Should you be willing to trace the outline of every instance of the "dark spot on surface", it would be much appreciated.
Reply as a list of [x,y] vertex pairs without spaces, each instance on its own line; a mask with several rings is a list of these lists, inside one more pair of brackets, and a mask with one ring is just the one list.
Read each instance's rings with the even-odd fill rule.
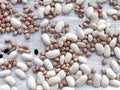
[[5,50],[4,48],[4,53],[8,53],[9,51],[9,49],[7,47]]
[[3,58],[3,56],[4,55],[0,54],[0,58]]
[[38,55],[38,49],[35,49],[34,52],[35,55]]

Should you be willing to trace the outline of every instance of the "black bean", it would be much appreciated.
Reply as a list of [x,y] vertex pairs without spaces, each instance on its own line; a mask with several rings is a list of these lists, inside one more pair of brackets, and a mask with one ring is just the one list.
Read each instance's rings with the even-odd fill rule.
[[35,49],[34,52],[35,55],[38,55],[38,49]]

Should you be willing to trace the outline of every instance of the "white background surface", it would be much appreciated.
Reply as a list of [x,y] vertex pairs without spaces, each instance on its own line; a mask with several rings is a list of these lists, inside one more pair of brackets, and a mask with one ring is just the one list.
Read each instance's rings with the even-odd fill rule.
[[[33,54],[34,49],[38,48],[40,52],[41,51],[44,50],[44,46],[42,42],[41,43],[41,38],[40,38],[41,36],[40,31],[36,32],[35,34],[31,35],[31,39],[29,40],[25,40],[23,35],[19,35],[15,37],[14,38],[12,34],[8,34],[0,35],[0,47],[1,47],[5,46],[4,39],[6,38],[10,38],[18,44],[25,44],[29,46],[30,46],[31,51]],[[73,10],[72,13],[69,15],[64,16],[60,15],[55,18],[52,20],[49,21],[54,22],[55,22],[59,20],[63,20],[66,23],[70,24],[70,27],[72,31],[70,32],[74,32],[75,28],[75,26],[81,24],[85,19],[86,18],[81,19],[77,17],[77,14],[76,16]],[[103,59],[103,57],[101,56],[99,56],[95,54],[94,54],[89,58],[87,59],[89,64],[91,68],[94,67],[96,67],[98,71],[97,72],[97,73],[101,73],[100,72],[102,68],[106,68],[109,67],[109,63],[111,59],[116,59],[112,57],[113,58],[109,58],[108,62],[106,66],[102,66],[101,63],[101,62]],[[92,86],[86,85],[82,86],[76,89],[79,90],[97,90],[95,89],[100,90],[104,89],[107,90],[119,90],[120,88],[115,88],[110,86],[106,88],[101,87],[97,88],[92,87],[94,86]],[[21,80],[14,75],[14,70],[17,68],[13,68],[15,69],[12,69],[12,74],[15,78],[17,82],[16,84],[16,88],[17,86],[19,90],[29,90],[26,87],[26,80]],[[118,27],[120,22],[118,21],[113,21],[111,18],[106,21],[110,21],[112,23],[112,27],[114,31],[117,27]],[[18,4],[16,5],[14,5],[13,8],[15,8],[21,12],[22,12],[22,7],[20,7],[24,5]],[[30,7],[34,4],[34,0],[28,0],[29,2],[28,1],[28,6],[30,6]],[[35,76],[32,73],[32,72],[31,68],[27,73],[27,77],[32,76],[30,75]],[[103,5],[104,7],[105,12],[106,10],[111,8],[113,7],[109,7],[108,4],[104,4],[106,5]],[[0,79],[0,85],[6,84],[5,83],[4,81],[1,77]],[[20,55],[19,54],[19,58],[18,56],[17,61],[25,62],[21,59]],[[94,0],[85,0],[87,1],[86,4],[89,1],[96,1]],[[3,57],[7,59],[7,55],[6,55]],[[36,56],[36,57],[40,57],[38,56],[40,55]],[[37,12],[35,11],[34,11],[35,13]],[[40,20],[39,22],[41,22]]]

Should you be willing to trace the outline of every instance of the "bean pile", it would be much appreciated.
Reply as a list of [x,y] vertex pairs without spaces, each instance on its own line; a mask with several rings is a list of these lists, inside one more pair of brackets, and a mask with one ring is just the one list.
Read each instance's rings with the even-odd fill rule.
[[[113,87],[120,87],[120,74],[119,76],[120,68],[120,27],[118,27],[113,32],[111,22],[109,22],[108,18],[111,18],[113,22],[114,22],[120,19],[119,11],[120,9],[120,0],[95,0],[95,3],[91,0],[35,0],[35,4],[31,7],[27,5],[32,1],[24,0],[0,0],[0,35],[12,33],[14,37],[21,35],[26,42],[30,40],[32,34],[41,32],[38,38],[41,39],[45,47],[41,52],[37,47],[32,51],[29,46],[24,43],[18,44],[13,40],[9,38],[5,38],[4,43],[5,47],[0,48],[0,78],[7,84],[0,85],[0,90],[18,90],[17,81],[13,74],[18,78],[25,83],[28,90],[76,90],[76,87],[80,87],[86,84],[91,85],[95,88],[103,87],[107,87],[110,85]],[[52,21],[55,17],[68,16],[72,14],[70,13],[74,13],[79,19],[83,19],[83,23],[76,25],[74,30],[72,30],[70,25],[71,21],[67,23],[61,20],[55,21],[57,22]],[[101,61],[101,66],[109,65],[109,67],[101,69],[99,74],[96,67],[91,67],[89,63],[89,59],[93,53],[105,58]],[[20,8],[24,10],[21,12],[11,6],[21,4],[24,6]],[[104,6],[108,4],[113,9],[104,10]],[[32,71],[33,75],[28,75],[27,71]],[[116,59],[112,59],[108,64],[109,57],[113,57]],[[37,10],[37,14],[34,14],[35,10]],[[18,58],[19,57],[22,59],[18,60]]]

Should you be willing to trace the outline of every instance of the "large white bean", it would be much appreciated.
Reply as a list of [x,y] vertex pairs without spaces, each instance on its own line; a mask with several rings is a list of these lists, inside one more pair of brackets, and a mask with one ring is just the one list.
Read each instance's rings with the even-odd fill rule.
[[119,47],[115,47],[114,50],[114,51],[116,58],[120,59],[120,48]]
[[17,0],[11,0],[12,5],[13,4],[15,4],[19,1]]
[[70,43],[70,47],[77,55],[80,51],[80,50],[78,46],[76,45],[78,44],[73,43],[71,45]]
[[82,48],[87,46],[86,45],[86,44],[82,42],[77,42],[78,47]]
[[60,37],[62,38],[58,39],[58,45],[59,47],[63,47],[65,40],[66,42],[66,37]]
[[111,49],[108,44],[106,46],[105,44],[104,53],[104,57],[110,57],[111,51]]
[[84,34],[87,35],[92,34],[94,30],[91,28],[87,28],[85,29],[84,30]]
[[58,90],[59,86],[58,88],[58,84],[52,86],[51,85],[50,90]]
[[46,77],[51,77],[56,75],[56,73],[53,69],[52,71],[47,71]]
[[95,74],[93,78],[93,86],[97,88],[98,87],[100,86],[101,80],[101,75],[99,74]]
[[6,76],[8,77],[4,77],[6,78],[4,79],[6,83],[7,83],[11,86],[14,86],[16,84],[16,80],[11,76]]
[[64,70],[60,70],[57,74],[56,76],[59,76],[61,79],[62,81],[66,76],[66,72]]
[[33,58],[32,54],[23,53],[22,55],[22,59],[26,61],[32,61],[33,59]]
[[110,42],[110,44],[109,44],[111,48],[114,48],[117,43],[117,38],[113,38]]
[[16,66],[24,71],[27,71],[28,69],[28,67],[25,63],[19,62],[18,61]]
[[81,71],[86,75],[90,74],[91,71],[89,66],[86,64],[81,64],[80,67]]
[[63,10],[64,15],[65,14],[69,14],[72,10],[73,8],[73,4],[71,3],[64,5],[62,10]]
[[116,87],[120,87],[120,81],[113,79],[115,80],[110,80],[110,85]]
[[47,15],[50,13],[51,7],[50,5],[49,5],[45,7],[44,14]]
[[55,10],[56,14],[61,14],[62,10],[62,7],[60,3],[56,3],[55,6]]
[[48,70],[52,70],[53,68],[53,66],[50,60],[49,59],[45,59],[43,63],[46,69],[47,67]]
[[42,84],[45,79],[45,77],[42,72],[38,72],[36,76],[37,79],[36,80],[38,84]]
[[115,60],[112,60],[110,63],[112,70],[117,73],[118,71],[119,73],[120,68],[118,64]]
[[61,3],[65,0],[54,0],[54,2],[58,2]]
[[18,88],[16,87],[12,87],[11,90],[18,90]]
[[109,78],[105,75],[103,75],[101,79],[101,86],[106,87],[109,85]]
[[55,26],[55,31],[58,33],[60,33],[64,27],[64,22],[62,21],[58,21],[56,25]]
[[43,0],[43,5],[50,5],[51,4],[53,0]]
[[87,62],[86,58],[82,56],[78,56],[78,59],[80,63],[84,64],[88,63]]
[[60,55],[60,50],[58,49],[54,49],[56,50],[51,50],[47,52],[46,53],[46,57],[50,59],[55,58]]
[[104,48],[102,44],[100,43],[96,43],[95,45],[96,51],[98,55],[102,55],[104,52]]
[[76,27],[78,28],[74,31],[76,31],[76,35],[81,39],[83,39],[85,36],[83,29],[80,27]]
[[40,27],[43,28],[47,27],[49,23],[49,20],[47,19],[45,19],[40,23]]
[[15,73],[15,75],[19,77],[21,79],[26,79],[26,73],[20,69],[16,69],[14,73]]
[[59,83],[60,83],[61,79],[59,76],[55,76],[48,79],[48,84],[51,86],[55,85]]
[[40,86],[37,86],[36,90],[43,90],[43,87],[39,85]]
[[80,5],[84,3],[85,0],[76,0],[76,4]]
[[98,3],[105,3],[109,0],[97,0]]
[[70,73],[72,74],[76,73],[79,69],[79,64],[77,62],[73,64],[70,68]]
[[71,41],[76,42],[78,39],[77,35],[73,33],[69,33],[65,34],[66,39]]
[[73,87],[63,87],[62,90],[75,90],[75,88]]
[[33,63],[36,65],[41,66],[43,66],[43,61],[40,59],[36,57],[36,58],[33,59]]
[[38,10],[38,17],[39,19],[43,19],[45,15],[44,14],[45,8],[44,7],[40,7]]
[[87,78],[87,75],[83,75],[79,77],[76,81],[76,86],[81,86],[85,84],[87,80],[88,76]]
[[10,75],[11,74],[11,70],[2,70],[4,71],[0,71],[0,77],[2,78]]
[[8,56],[8,61],[10,61],[16,58],[18,54],[17,53],[16,51],[12,51]]
[[11,18],[10,21],[11,25],[15,28],[20,28],[21,27],[21,23],[18,19],[14,18]]
[[36,89],[36,83],[34,77],[30,76],[27,80],[27,87],[31,90],[31,89],[34,90]]
[[70,62],[72,58],[72,54],[69,52],[67,52],[65,56],[65,63],[69,63]]
[[114,79],[116,76],[116,74],[111,70],[113,69],[109,68],[107,69],[106,70],[106,74],[110,79]]
[[0,85],[0,90],[11,90],[9,85]]
[[66,79],[67,82],[70,87],[76,86],[75,85],[75,81],[73,77],[71,76],[67,76]]
[[79,69],[79,71],[77,71],[74,77],[76,79],[78,79],[81,75],[82,77],[82,73]]
[[115,9],[108,9],[107,12],[108,15],[111,15],[118,14],[118,11]]
[[45,45],[50,45],[51,43],[51,42],[50,38],[48,34],[44,33],[44,35],[43,33],[41,37],[43,42]]
[[90,33],[88,36],[88,41],[91,42],[93,41],[93,37]]
[[60,63],[61,65],[64,64],[65,58],[64,54],[63,56],[62,54],[60,57]]
[[42,86],[44,90],[50,90],[50,87],[47,81],[43,81]]

